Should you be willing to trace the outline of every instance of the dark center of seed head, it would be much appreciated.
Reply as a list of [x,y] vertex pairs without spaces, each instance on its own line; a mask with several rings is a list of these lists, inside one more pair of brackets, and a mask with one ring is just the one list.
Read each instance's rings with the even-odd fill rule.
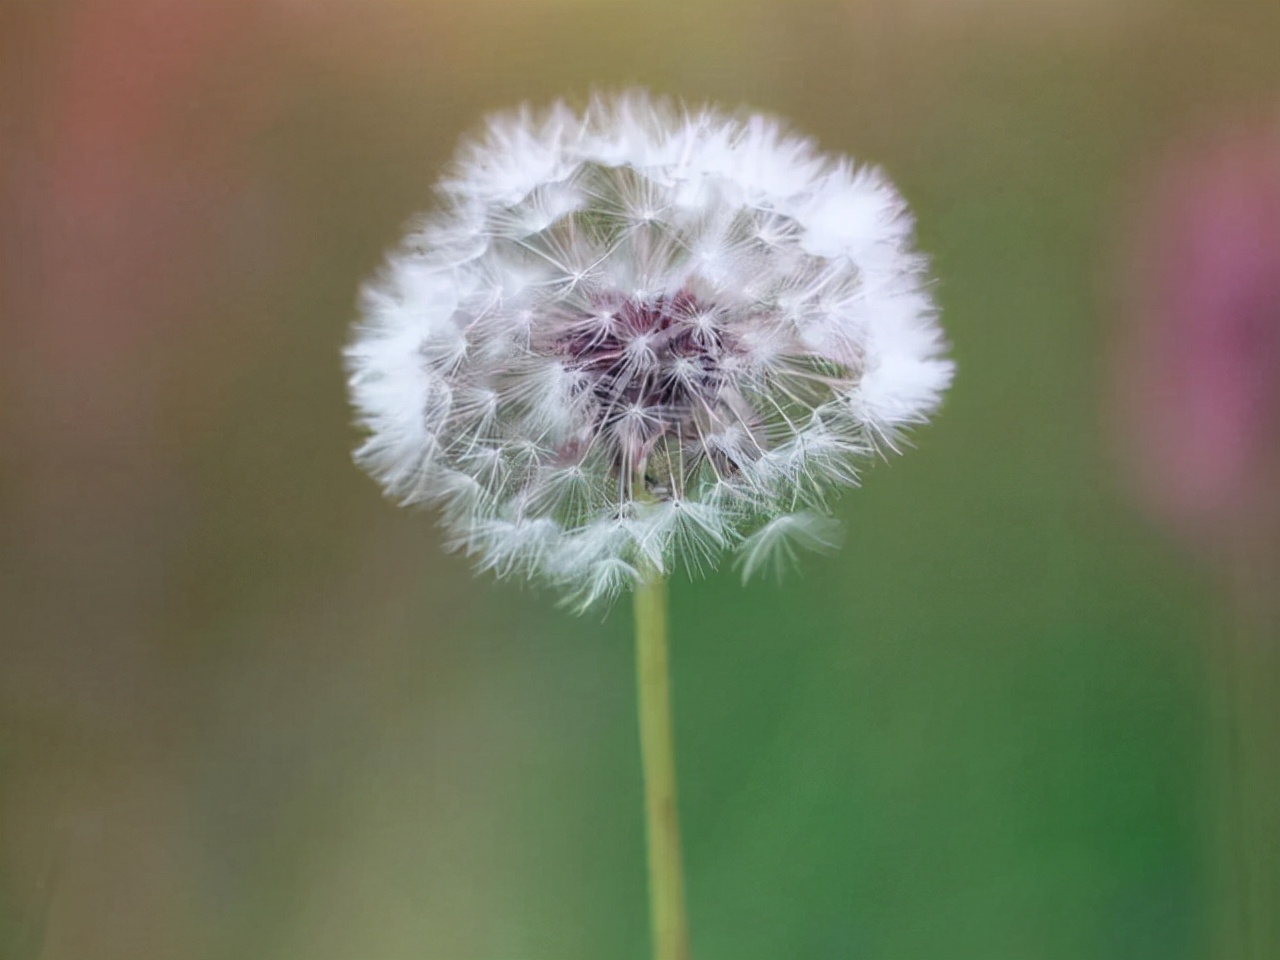
[[719,389],[718,360],[724,346],[722,334],[712,324],[698,321],[704,314],[704,306],[691,294],[683,290],[671,296],[659,296],[648,301],[624,300],[600,329],[584,329],[561,344],[573,367],[590,375],[590,388],[599,403],[597,421],[605,427],[640,409],[646,412],[644,420],[655,437],[688,418],[697,402],[712,403]]

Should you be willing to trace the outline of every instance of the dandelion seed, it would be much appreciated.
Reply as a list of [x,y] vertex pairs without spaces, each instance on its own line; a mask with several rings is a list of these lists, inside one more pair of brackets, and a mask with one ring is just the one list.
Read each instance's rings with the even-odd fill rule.
[[645,569],[704,571],[735,550],[746,574],[787,561],[798,547],[823,547],[834,541],[826,504],[835,491],[856,482],[858,465],[933,412],[953,375],[904,202],[879,171],[825,155],[769,118],[686,108],[633,91],[618,98],[596,97],[581,116],[562,104],[495,117],[482,135],[466,144],[439,188],[443,209],[415,227],[363,298],[363,319],[347,352],[353,401],[368,436],[356,456],[394,498],[438,503],[453,546],[474,556],[481,569],[550,581],[580,606],[608,599],[635,583]]

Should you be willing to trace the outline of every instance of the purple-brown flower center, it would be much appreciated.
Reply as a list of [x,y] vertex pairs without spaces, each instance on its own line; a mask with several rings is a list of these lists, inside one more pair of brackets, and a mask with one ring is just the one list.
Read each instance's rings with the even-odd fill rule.
[[691,441],[697,438],[696,418],[710,416],[723,384],[722,358],[734,348],[709,307],[687,291],[643,301],[632,299],[623,300],[610,312],[604,303],[595,321],[586,316],[558,345],[570,368],[585,374],[596,403],[596,426],[615,440],[620,457],[633,465],[641,464],[664,434]]

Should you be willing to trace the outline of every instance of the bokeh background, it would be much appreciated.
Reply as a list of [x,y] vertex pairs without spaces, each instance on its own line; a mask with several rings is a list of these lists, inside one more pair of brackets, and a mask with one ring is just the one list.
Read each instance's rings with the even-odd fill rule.
[[412,213],[432,206],[431,185],[459,138],[492,108],[628,85],[779,113],[832,149],[884,165],[914,206],[960,373],[943,410],[906,457],[875,466],[838,507],[850,535],[835,559],[810,559],[785,583],[741,586],[731,571],[673,586],[673,664],[690,913],[700,959],[1173,960],[1206,956],[1210,912],[1205,847],[1207,652],[1215,618],[1211,569],[1193,545],[1153,521],[1126,477],[1113,345],[1124,340],[1132,224],[1156,170],[1188,134],[1280,103],[1280,4],[1207,0],[906,0],[902,2],[232,2],[7,0],[0,14],[2,314],[0,460],[0,955],[6,959],[590,960],[647,955],[641,802],[628,611],[572,619],[536,593],[472,576],[463,560],[444,554],[430,514],[394,509],[349,459],[355,441],[339,358],[359,288]]

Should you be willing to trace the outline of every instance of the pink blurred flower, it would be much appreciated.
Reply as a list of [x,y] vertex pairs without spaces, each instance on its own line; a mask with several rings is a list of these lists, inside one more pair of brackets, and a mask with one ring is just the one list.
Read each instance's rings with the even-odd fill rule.
[[1187,535],[1217,539],[1264,510],[1274,485],[1280,440],[1280,122],[1223,128],[1174,150],[1158,171],[1138,225],[1126,341],[1121,349],[1118,379],[1126,431],[1125,446],[1143,497],[1156,513]]

